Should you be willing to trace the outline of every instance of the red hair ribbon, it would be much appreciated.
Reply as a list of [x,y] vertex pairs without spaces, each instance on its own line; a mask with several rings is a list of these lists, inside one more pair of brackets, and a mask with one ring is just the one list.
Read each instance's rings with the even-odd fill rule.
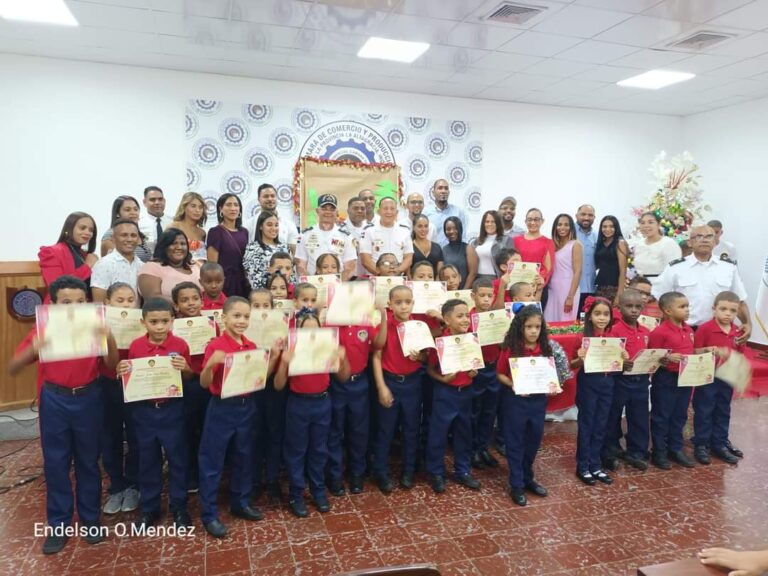
[[605,303],[610,309],[611,305],[608,299],[600,296],[595,297],[589,296],[585,299],[582,311],[586,314],[596,303]]

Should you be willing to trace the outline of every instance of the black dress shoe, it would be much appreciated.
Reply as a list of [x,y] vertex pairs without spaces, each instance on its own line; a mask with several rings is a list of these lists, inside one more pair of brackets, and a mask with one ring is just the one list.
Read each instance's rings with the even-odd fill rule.
[[192,527],[192,520],[187,510],[185,509],[174,510],[173,514],[174,524],[176,528],[188,528]]
[[595,485],[596,481],[592,474],[586,471],[576,471],[576,477],[585,484],[591,486]]
[[96,524],[87,526],[87,531],[84,537],[84,539],[88,544],[93,545],[102,542],[105,538],[100,525]]
[[47,537],[44,541],[42,548],[43,554],[48,555],[55,554],[61,551],[64,547],[68,541],[68,537],[64,536],[56,536],[52,535]]
[[643,458],[627,454],[624,458],[624,461],[630,466],[638,470],[645,471],[648,467],[648,462]]
[[155,512],[153,513],[142,513],[141,517],[133,524],[138,528],[148,528],[154,526],[160,517],[160,512]]
[[363,476],[356,476],[354,475],[350,477],[349,485],[350,483],[350,494],[359,494],[363,492],[364,488],[364,480]]
[[535,495],[540,497],[544,497],[548,496],[548,490],[544,487],[538,483],[532,480],[526,485],[525,489]]
[[654,453],[651,459],[652,464],[658,468],[664,470],[671,470],[672,467],[666,454]]
[[289,507],[292,514],[299,518],[304,518],[308,517],[308,510],[305,502],[302,496],[301,498],[291,499],[289,501]]
[[700,445],[702,446],[696,446],[694,450],[694,457],[696,461],[703,465],[710,465],[711,461],[709,451],[706,446]]
[[472,457],[471,462],[471,466],[476,469],[482,470],[486,467],[479,453],[475,453]]
[[405,489],[408,490],[412,488],[414,484],[413,473],[408,472],[404,472],[400,479],[400,486]]
[[439,494],[445,492],[446,488],[446,484],[444,476],[440,475],[433,475],[430,480],[432,488],[434,492]]
[[669,455],[670,460],[674,461],[679,465],[686,468],[691,468],[695,467],[695,463],[691,458],[687,456],[684,451],[680,450],[680,451],[671,452]]
[[464,486],[473,490],[480,490],[481,486],[481,483],[469,473],[464,474],[458,474],[454,475],[454,481]]
[[593,478],[598,481],[604,484],[609,485],[613,484],[613,479],[607,474],[601,470],[591,473]]
[[279,482],[271,482],[267,484],[266,491],[268,496],[271,500],[279,502],[283,500],[283,494]]
[[263,515],[259,509],[248,505],[240,508],[231,508],[230,510],[233,516],[244,519],[250,521],[259,521],[263,519]]
[[732,454],[738,458],[742,458],[745,456],[744,455],[743,451],[736,447],[728,440],[725,445],[725,446]]
[[618,470],[619,466],[619,459],[614,456],[608,456],[610,457],[605,457],[601,459],[601,463],[602,467],[608,470],[613,471]]
[[374,477],[374,480],[381,492],[385,494],[390,494],[393,490],[394,486],[391,479],[386,475],[378,475]]
[[329,502],[324,492],[313,496],[313,499],[315,506],[320,513],[326,513],[330,511],[331,507]]
[[215,538],[222,538],[226,536],[228,532],[226,526],[218,519],[216,519],[204,525],[206,532]]
[[345,495],[345,490],[343,482],[341,479],[334,479],[330,480],[328,488],[330,492],[333,496],[338,497]]
[[496,468],[500,465],[498,461],[487,449],[483,449],[480,453],[480,457],[485,465],[490,468]]
[[511,492],[511,497],[514,503],[519,506],[527,506],[527,498],[525,494],[525,490],[522,488],[512,488],[510,494]]
[[724,446],[720,447],[711,449],[711,454],[721,460],[729,464],[734,464],[738,463],[738,458],[729,450]]

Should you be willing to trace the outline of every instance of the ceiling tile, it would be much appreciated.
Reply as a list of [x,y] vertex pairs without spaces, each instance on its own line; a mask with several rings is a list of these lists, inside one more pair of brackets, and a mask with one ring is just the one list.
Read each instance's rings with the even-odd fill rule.
[[680,71],[698,74],[706,73],[722,67],[730,65],[742,60],[740,57],[705,54],[699,54],[682,60],[675,62],[675,68]]
[[480,68],[496,68],[507,71],[518,71],[543,60],[539,57],[499,52],[493,52],[479,60],[474,62],[473,66]]
[[[357,53],[367,40],[368,36],[336,32],[323,32],[308,28],[304,28],[294,34],[294,41],[292,46],[300,50],[336,52],[349,55]],[[277,34],[270,35],[274,38]]]
[[399,0],[401,1],[387,2],[393,6],[393,12],[402,14],[456,21],[462,21],[472,12],[482,4],[485,0]]
[[563,77],[573,76],[590,68],[590,64],[554,59],[547,59],[525,69],[525,73],[548,76]]
[[689,57],[688,53],[675,52],[667,50],[644,49],[624,57],[618,59],[612,62],[613,65],[647,69],[662,67]]
[[762,32],[758,32],[750,35],[725,42],[721,45],[713,48],[708,53],[746,57],[753,57],[768,53],[768,34]]
[[467,48],[437,45],[430,47],[428,51],[417,60],[420,66],[436,69],[443,69],[458,72],[468,69],[473,63],[483,59],[486,56],[493,53],[486,51]]
[[751,58],[734,64],[724,66],[708,73],[713,76],[720,76],[732,78],[747,78],[768,72],[768,59]]
[[452,82],[462,82],[473,83],[485,86],[494,84],[510,76],[510,72],[497,69],[485,69],[472,67],[462,71],[451,74],[447,81]]
[[377,28],[386,17],[388,13],[380,11],[352,8],[317,3],[312,5],[303,26],[326,32],[357,34],[371,36]]
[[630,17],[627,13],[604,10],[581,6],[572,5],[546,18],[534,27],[537,31],[571,35],[586,38],[590,38],[616,25]]
[[[242,14],[241,19],[246,21],[287,26],[301,26],[305,22],[307,14],[311,4],[298,0],[268,0],[270,1],[241,3],[241,8]],[[206,5],[210,0],[195,0]],[[185,7],[191,0],[184,0]]]
[[556,83],[546,87],[544,91],[556,94],[569,95],[589,93],[600,88],[606,87],[607,83],[586,80],[575,78],[567,78]]
[[[645,15],[674,20],[699,23],[707,22],[714,18],[751,2],[753,0],[697,0],[693,1],[687,0],[665,0],[644,12]],[[729,26],[732,24],[724,24]]]
[[528,21],[518,25],[514,25],[503,22],[496,22],[485,19],[498,8],[503,0],[486,0],[478,6],[469,17],[467,21],[486,23],[487,25],[508,28],[529,29],[534,27],[546,18],[550,17],[567,7],[571,0],[536,0],[532,2],[524,2],[544,9],[542,13]]
[[618,3],[617,0],[575,0],[574,4],[612,10],[620,10],[624,12],[639,13],[659,3],[662,0],[622,0]]
[[434,44],[440,43],[447,37],[456,22],[408,15],[390,14],[380,25],[376,31],[376,35],[394,39],[427,42]]
[[556,54],[581,42],[583,39],[572,37],[555,35],[531,31],[526,31],[503,45],[498,49],[501,51],[535,56],[548,57]]
[[595,66],[575,76],[575,78],[604,82],[614,83],[618,81],[641,73],[642,69],[623,67],[619,67],[611,65],[603,65],[599,66]]
[[447,35],[441,43],[456,46],[493,50],[517,36],[523,33],[522,30],[518,30],[513,28],[505,28],[472,23],[462,23],[455,26]]
[[152,12],[145,9],[140,9],[117,6],[103,5],[88,2],[70,1],[68,5],[81,27],[100,27],[121,30],[148,31],[152,29],[153,25]]
[[558,58],[580,62],[599,64],[610,62],[638,51],[637,47],[628,46],[591,40],[587,40],[567,50],[558,54]]
[[750,30],[760,30],[768,28],[768,0],[755,0],[755,1],[712,20],[712,24],[732,27]]
[[479,91],[475,95],[476,98],[492,100],[509,101],[513,101],[517,98],[528,92],[527,90],[522,90],[511,87],[506,87],[492,86]]
[[557,78],[550,76],[545,76],[523,73],[519,73],[508,77],[497,84],[498,87],[511,88],[521,91],[539,90],[558,82]]
[[650,47],[666,40],[670,40],[687,30],[693,28],[694,24],[688,24],[678,21],[637,15],[630,18],[596,37],[599,40],[643,47]]

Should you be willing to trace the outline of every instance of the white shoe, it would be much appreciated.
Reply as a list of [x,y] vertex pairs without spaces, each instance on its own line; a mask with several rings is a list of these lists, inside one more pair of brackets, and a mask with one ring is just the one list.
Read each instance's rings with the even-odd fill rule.
[[128,488],[123,492],[122,506],[121,508],[122,512],[130,512],[135,510],[139,507],[140,494],[138,490],[134,488]]
[[121,512],[124,504],[124,492],[118,492],[110,495],[103,508],[103,512],[106,514],[111,515]]

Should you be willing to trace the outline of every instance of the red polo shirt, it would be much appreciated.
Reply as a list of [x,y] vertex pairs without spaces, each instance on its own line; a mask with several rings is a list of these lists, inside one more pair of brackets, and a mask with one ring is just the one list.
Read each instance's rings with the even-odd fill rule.
[[608,334],[610,337],[626,338],[625,347],[631,361],[642,350],[647,349],[650,335],[650,331],[642,325],[638,324],[634,327],[631,326],[624,321],[623,317],[619,317],[615,321]]
[[[111,369],[105,365],[103,358],[99,363],[99,375],[100,375],[112,380],[116,380],[117,378],[115,369]],[[128,359],[128,349],[118,349],[118,361],[124,360]]]
[[345,327],[339,327],[339,344],[345,348],[350,368],[351,374],[357,374],[363,372],[367,366],[372,344],[378,332],[378,328],[366,326],[347,326]]
[[[230,353],[256,349],[256,345],[241,334],[242,344],[238,343],[230,334],[226,332],[220,336],[211,340],[207,345],[203,361],[203,368],[207,365],[213,353],[218,350]],[[212,395],[221,396],[222,383],[224,368],[224,363],[216,365],[213,369],[213,378],[209,387],[209,391]]]
[[215,300],[211,299],[204,291],[202,298],[202,310],[208,310],[223,309],[224,304],[227,298],[225,294],[222,291],[219,295]]
[[[38,386],[43,382],[49,382],[61,386],[71,388],[81,387],[94,381],[98,374],[101,357],[94,356],[80,359],[49,362],[38,362]],[[37,334],[36,328],[32,328],[25,338],[16,348],[15,354],[19,354],[32,345],[33,340]]]
[[[499,289],[500,289],[501,279],[497,278],[492,281],[493,295],[493,301],[495,302],[498,295]],[[504,302],[513,302],[510,296],[508,290],[504,290]]]
[[[736,339],[739,335],[740,329],[732,323],[727,334],[717,323],[715,318],[700,325],[694,336],[694,348],[722,347],[742,352],[745,345],[736,344]],[[718,359],[719,363],[723,362]]]
[[[509,364],[510,357],[511,359],[512,357],[510,348],[506,348],[501,351],[497,363],[497,374],[504,375],[511,378],[511,372]],[[541,356],[541,346],[537,343],[534,349],[530,349],[524,346],[523,353],[523,357],[536,357]]]
[[155,356],[169,356],[172,352],[183,356],[187,363],[190,363],[189,347],[185,341],[169,332],[163,343],[154,343],[149,340],[149,335],[144,335],[134,340],[131,344],[128,351],[127,359],[143,358]]
[[387,336],[385,345],[382,351],[382,366],[383,370],[394,374],[403,375],[409,375],[414,373],[421,367],[421,363],[417,361],[413,361],[403,354],[402,349],[397,331],[397,326],[401,323],[396,320],[392,311],[387,309]]
[[[458,372],[453,380],[443,383],[447,385],[461,388],[472,384],[472,378],[470,377],[468,372]],[[428,364],[436,368],[440,373],[440,366],[437,351],[430,348],[428,358]],[[449,329],[445,329],[442,334],[444,336],[454,336]]]
[[[688,325],[684,323],[679,327],[666,318],[650,335],[649,338],[648,348],[655,349],[659,348],[668,349],[673,353],[689,355],[694,353],[694,332]],[[679,363],[668,363],[663,367],[672,372],[679,372]]]
[[[482,350],[483,358],[486,364],[495,362],[498,360],[500,353],[500,344],[492,344],[490,345],[481,346]],[[470,310],[470,319],[472,315],[479,312],[475,307]]]
[[293,376],[288,379],[289,389],[293,392],[299,394],[318,394],[327,391],[330,385],[330,373],[317,374]]

